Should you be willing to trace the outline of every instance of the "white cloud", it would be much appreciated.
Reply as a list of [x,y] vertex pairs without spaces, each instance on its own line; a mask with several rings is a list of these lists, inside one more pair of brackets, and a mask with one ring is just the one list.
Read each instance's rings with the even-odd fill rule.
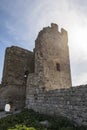
[[87,84],[87,73],[82,73],[79,75],[75,75],[73,79],[75,82],[74,87],[75,85],[79,85],[83,84],[83,85]]

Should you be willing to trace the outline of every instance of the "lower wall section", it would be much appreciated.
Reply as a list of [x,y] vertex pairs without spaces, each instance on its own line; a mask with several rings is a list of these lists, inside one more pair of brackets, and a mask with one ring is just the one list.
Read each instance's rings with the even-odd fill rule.
[[5,104],[11,102],[13,105],[14,109],[21,109],[25,107],[25,92],[26,86],[13,85],[9,85],[5,87],[2,87],[0,90],[0,110],[4,109],[5,108]]
[[75,87],[73,87],[69,89],[65,89],[51,90],[47,91],[42,89],[43,88],[39,88],[36,86],[35,85],[31,87],[31,85],[27,87],[27,94],[26,101],[26,105],[28,109],[34,109],[34,110],[39,112],[42,113],[46,114],[59,116],[61,115],[69,118],[69,119],[74,121],[80,125],[83,124],[83,125],[87,125],[87,85],[83,86]]

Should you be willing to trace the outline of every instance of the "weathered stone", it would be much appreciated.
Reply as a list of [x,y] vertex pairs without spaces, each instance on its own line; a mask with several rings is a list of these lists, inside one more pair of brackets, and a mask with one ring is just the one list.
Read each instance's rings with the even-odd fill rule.
[[[24,107],[25,103],[26,88],[26,84],[28,73],[30,73],[34,72],[34,53],[24,49],[20,48],[21,47],[11,46],[13,47],[9,47],[6,49],[5,56],[4,67],[3,71],[2,84],[1,83],[2,88],[0,90],[0,96],[1,104],[0,108],[3,108],[4,110],[5,103],[9,102],[9,101],[13,102],[13,103],[16,107],[17,109],[23,107]],[[3,100],[3,104],[2,102]]]
[[14,46],[10,47],[6,49],[5,58],[3,73],[2,84],[4,86],[15,84],[16,85],[22,85],[22,87],[24,83],[25,85],[25,78],[27,77],[24,77],[27,70],[28,72],[29,73],[34,72],[34,68],[32,67],[34,67],[33,63],[34,65],[33,60],[33,52],[31,52],[27,50],[21,48],[19,47]]

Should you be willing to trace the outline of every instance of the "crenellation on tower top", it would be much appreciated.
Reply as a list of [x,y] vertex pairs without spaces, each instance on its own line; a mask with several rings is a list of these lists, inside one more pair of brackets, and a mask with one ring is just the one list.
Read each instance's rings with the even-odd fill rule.
[[67,36],[68,35],[66,30],[62,28],[61,29],[61,33],[62,35],[66,35]]
[[56,30],[54,31],[58,31],[58,25],[54,23],[51,23],[51,29]]

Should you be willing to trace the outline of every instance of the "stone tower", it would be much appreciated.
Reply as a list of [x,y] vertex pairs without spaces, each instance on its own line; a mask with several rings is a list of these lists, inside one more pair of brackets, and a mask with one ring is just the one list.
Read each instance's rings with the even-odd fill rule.
[[24,77],[26,72],[29,73],[34,72],[34,68],[33,63],[34,65],[33,61],[34,63],[33,58],[33,54],[32,52],[25,49],[23,49],[19,47],[15,46],[11,46],[11,47],[6,48],[5,57],[4,64],[3,75],[2,82],[3,86],[12,85],[22,85],[22,87],[25,81]]
[[1,83],[2,87],[0,90],[0,109],[4,109],[5,104],[9,102],[12,102],[14,106],[16,109],[23,108],[25,105],[26,89],[26,87],[27,77],[29,73],[33,73],[34,71],[34,56],[33,52],[21,48],[16,46],[12,46],[7,48],[6,49],[5,53],[4,66],[3,70],[2,85]]
[[43,28],[43,30],[39,32],[38,36],[35,42],[35,72],[32,76],[31,73],[28,78],[27,86],[30,87],[30,86],[34,86],[45,89],[49,90],[52,89],[68,88],[72,86],[71,80],[70,65],[69,55],[68,42],[68,38],[67,31],[66,31],[63,29],[62,28],[60,33],[58,30],[58,26],[57,25],[52,23],[50,27]]

